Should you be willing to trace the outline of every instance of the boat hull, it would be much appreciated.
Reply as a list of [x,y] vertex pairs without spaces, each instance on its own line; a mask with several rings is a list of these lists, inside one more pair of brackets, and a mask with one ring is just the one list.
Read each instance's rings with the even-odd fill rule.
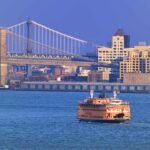
[[96,120],[90,119],[78,118],[79,121],[94,122],[105,123],[120,123],[129,122],[131,120],[127,119],[129,120]]

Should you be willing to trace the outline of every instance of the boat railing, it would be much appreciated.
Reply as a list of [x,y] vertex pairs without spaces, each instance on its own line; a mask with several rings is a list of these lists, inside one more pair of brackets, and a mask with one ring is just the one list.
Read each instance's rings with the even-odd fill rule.
[[122,105],[129,105],[129,102],[122,102],[116,103],[118,102],[111,102],[110,105],[115,105],[113,104],[119,105],[117,104]]
[[122,104],[129,104],[129,102],[122,102]]

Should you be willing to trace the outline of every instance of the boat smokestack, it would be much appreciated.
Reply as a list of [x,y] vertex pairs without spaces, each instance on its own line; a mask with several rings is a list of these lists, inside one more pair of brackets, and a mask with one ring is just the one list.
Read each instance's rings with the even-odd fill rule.
[[117,97],[117,91],[115,90],[114,89],[113,94],[114,99],[118,98]]
[[90,90],[90,98],[93,98],[94,96],[94,90]]

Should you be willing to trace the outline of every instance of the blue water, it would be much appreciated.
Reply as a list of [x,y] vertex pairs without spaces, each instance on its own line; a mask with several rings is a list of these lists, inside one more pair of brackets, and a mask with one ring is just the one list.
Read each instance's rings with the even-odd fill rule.
[[128,123],[116,124],[107,124],[84,122],[79,122],[76,117],[77,102],[83,99],[88,96],[88,93],[84,93],[42,92],[33,92],[11,91],[0,91],[0,150],[118,150],[150,150],[150,95],[146,94],[120,94],[119,97],[125,100],[130,101],[131,107],[132,120]]

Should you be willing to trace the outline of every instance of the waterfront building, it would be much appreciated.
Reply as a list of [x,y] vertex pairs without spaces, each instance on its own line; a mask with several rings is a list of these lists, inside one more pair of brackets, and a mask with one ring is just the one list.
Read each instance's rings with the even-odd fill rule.
[[78,76],[86,76],[86,78],[91,70],[91,67],[79,67],[77,72]]
[[128,53],[128,56],[124,57],[122,61],[120,61],[120,79],[123,80],[124,80],[124,74],[127,73],[136,73],[134,72],[139,73],[139,72],[144,73],[150,73],[150,46],[143,45],[145,46],[136,46],[133,48],[131,49],[133,50]]
[[133,72],[131,73],[124,73],[123,83],[126,84],[140,84],[141,85],[146,84],[150,84],[150,73],[143,73],[137,72]]
[[108,82],[109,80],[109,73],[106,69],[106,71],[93,71],[89,72],[88,77],[88,82],[97,82],[104,81]]

